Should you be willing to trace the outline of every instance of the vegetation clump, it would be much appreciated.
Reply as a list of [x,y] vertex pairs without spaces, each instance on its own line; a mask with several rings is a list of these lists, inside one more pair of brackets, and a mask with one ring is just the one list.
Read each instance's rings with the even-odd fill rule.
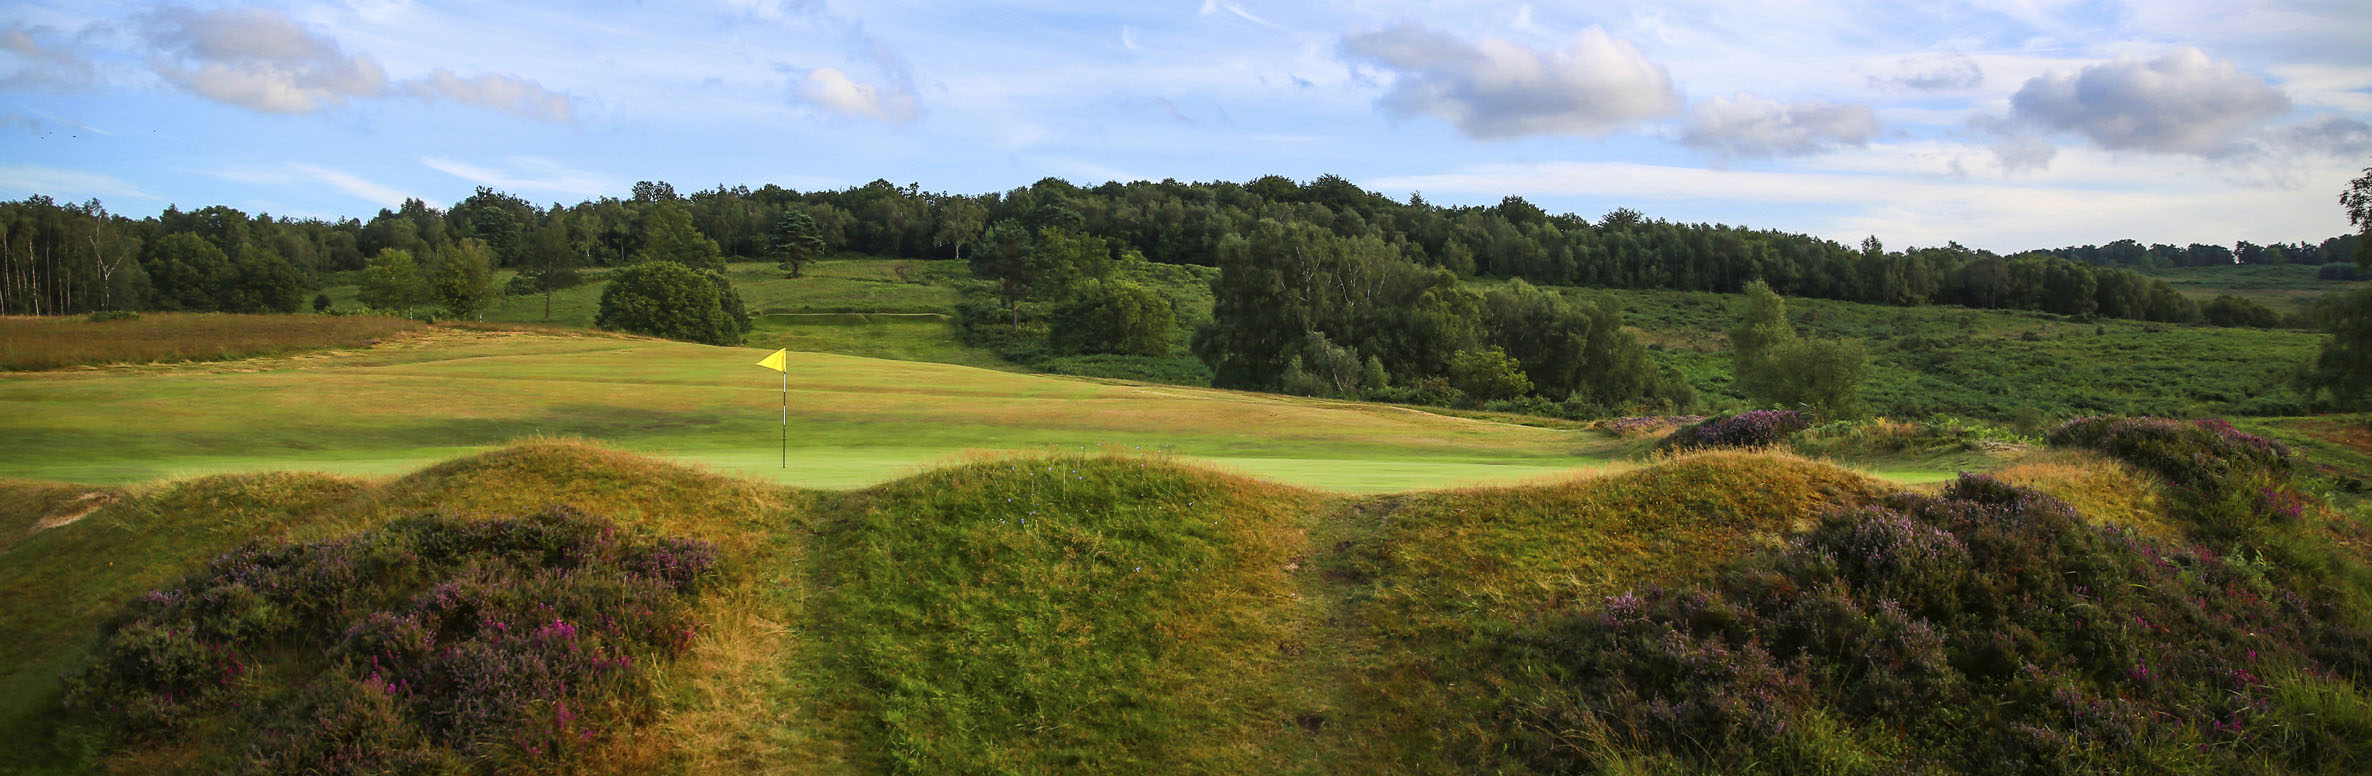
[[1790,436],[1811,426],[1812,417],[1809,413],[1792,410],[1754,410],[1714,418],[1683,427],[1668,435],[1661,444],[1666,449],[1678,450],[1765,447],[1780,443]]
[[742,299],[723,275],[668,261],[652,261],[619,270],[603,292],[595,322],[597,327],[714,345],[737,345],[754,326],[744,307]]
[[1941,770],[1968,773],[2085,772],[2356,772],[2372,763],[2372,710],[2358,689],[2372,671],[2372,661],[2331,650],[2362,638],[2307,615],[2308,601],[2271,582],[2250,562],[2089,524],[2062,501],[1978,475],[1965,475],[1938,496],[1900,494],[1874,506],[1838,510],[1788,545],[1739,564],[1714,585],[1614,595],[1536,628],[1494,635],[1480,664],[1500,666],[1508,689],[1495,721],[1513,759],[1538,771],[1571,772],[1620,762],[1705,771],[1857,772]]
[[2291,450],[2281,443],[2240,431],[2221,419],[2203,419],[2189,422],[2157,418],[2094,417],[2071,421],[2048,434],[2053,445],[2099,450],[2161,477],[2175,489],[2177,496],[2170,501],[2175,516],[2200,538],[2226,543],[2257,539],[2268,523],[2294,521],[2303,515],[2304,499],[2291,482]]
[[432,515],[403,518],[347,538],[311,543],[252,543],[216,558],[177,584],[148,592],[107,625],[90,661],[68,681],[67,703],[116,740],[209,736],[214,770],[242,772],[487,772],[509,768],[547,769],[578,757],[651,704],[651,665],[682,653],[696,630],[689,606],[719,562],[713,547],[700,541],[636,536],[601,518],[557,508],[523,518],[476,521]]

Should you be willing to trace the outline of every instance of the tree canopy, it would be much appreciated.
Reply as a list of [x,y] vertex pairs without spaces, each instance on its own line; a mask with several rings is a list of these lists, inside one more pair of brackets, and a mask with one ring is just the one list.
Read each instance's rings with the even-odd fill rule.
[[675,262],[654,261],[634,265],[618,271],[601,296],[594,325],[603,328],[715,345],[737,345],[752,327],[738,295],[721,274],[697,270]]

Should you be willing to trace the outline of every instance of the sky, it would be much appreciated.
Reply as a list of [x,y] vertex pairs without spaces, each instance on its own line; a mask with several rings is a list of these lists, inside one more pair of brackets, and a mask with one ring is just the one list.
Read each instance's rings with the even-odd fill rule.
[[543,204],[626,196],[636,180],[668,181],[684,194],[722,184],[836,190],[877,179],[966,195],[1008,190],[1052,175],[1073,182],[1341,177],[1398,199],[1417,193],[1435,204],[1492,204],[1509,195],[1592,219],[1621,206],[1658,218],[1803,232],[1851,243],[1874,234],[1892,248],[1958,243],[2002,252],[2129,239],[2176,244],[2315,241],[2352,231],[2336,198],[2372,156],[2372,1],[2161,0],[1478,2],[1194,0],[1161,3],[704,0],[638,3],[441,3],[394,0],[256,5],[16,0],[0,8],[0,198],[96,199],[127,216],[221,204],[285,217],[366,218],[411,196],[443,206],[485,185]]

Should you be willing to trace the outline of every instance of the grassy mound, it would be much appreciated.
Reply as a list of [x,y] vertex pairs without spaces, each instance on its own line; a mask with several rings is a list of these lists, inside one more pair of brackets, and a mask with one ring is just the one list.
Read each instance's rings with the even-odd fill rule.
[[[1671,456],[1622,474],[1527,486],[1376,496],[1327,495],[1138,457],[1044,456],[970,463],[837,494],[783,489],[566,439],[537,439],[379,482],[283,474],[202,478],[118,491],[83,517],[0,546],[0,770],[205,771],[325,767],[359,745],[388,765],[629,773],[1114,772],[2358,772],[2371,765],[2372,528],[2302,491],[2285,449],[2219,424],[2108,420],[2074,423],[1996,478],[1966,477],[1932,495],[1907,495],[1835,466],[1783,453],[1719,450]],[[629,539],[600,552],[508,552],[497,535],[582,537],[676,537],[716,553],[693,598],[650,591]],[[81,502],[93,489],[0,481],[0,528],[23,528]],[[470,693],[404,694],[463,671],[409,649],[424,632],[508,669]],[[645,639],[584,614],[616,602],[689,639]],[[490,619],[433,619],[421,590],[471,591]],[[631,655],[633,680],[580,672],[610,663]],[[71,674],[83,716],[59,734]],[[484,712],[469,732],[438,722],[465,707]],[[271,752],[217,746],[272,733]],[[354,585],[313,585],[352,560]],[[390,563],[434,544],[445,560]],[[240,682],[208,684],[233,663]],[[178,727],[163,740],[128,731]]]
[[2159,540],[2180,540],[2183,531],[2168,519],[2162,485],[2140,470],[2101,453],[2078,450],[2060,450],[2010,466],[1993,473],[1996,478],[2017,486],[2032,489],[2066,502],[2087,519],[2097,524],[2126,526]]
[[1138,458],[1049,457],[985,463],[926,474],[847,497],[825,528],[832,562],[818,566],[828,617],[822,649],[849,685],[862,765],[902,772],[1255,771],[1256,742],[1285,706],[1275,676],[1291,641],[1292,589],[1288,575],[1318,501],[1307,493]]
[[1903,494],[1875,506],[1836,512],[1789,545],[1736,565],[1715,585],[1618,595],[1532,628],[1481,634],[1474,659],[1497,681],[1499,699],[1475,727],[1491,746],[1483,767],[1549,772],[1601,769],[1682,773],[2074,772],[2355,773],[2372,766],[2372,707],[2358,690],[2372,674],[2361,633],[2314,616],[2311,604],[2247,563],[2085,522],[2063,501],[1971,474],[1936,497]]
[[1472,640],[1478,635],[1530,623],[1576,604],[1635,587],[1696,579],[1830,508],[1872,500],[1881,493],[1877,483],[1840,469],[1786,454],[1715,451],[1673,457],[1650,469],[1553,485],[1426,494],[1371,510],[1358,519],[1364,533],[1339,546],[1327,569],[1350,583],[1342,615],[1359,625],[1342,636],[1357,641],[1361,653],[1338,680],[1350,688],[1339,723],[1343,756],[1359,766],[1432,772],[1461,770],[1490,739],[1472,728],[1492,675],[1470,673]]
[[[284,531],[356,496],[368,486],[354,481],[321,475],[272,473],[207,477],[171,483],[130,493],[71,523],[26,535],[0,549],[0,611],[5,611],[8,638],[0,639],[0,728],[10,746],[0,747],[0,766],[14,759],[49,757],[48,725],[61,697],[58,679],[84,650],[103,617],[137,595],[170,582],[184,571],[253,537]],[[43,489],[15,486],[6,495],[14,496]],[[32,511],[12,504],[12,512]]]

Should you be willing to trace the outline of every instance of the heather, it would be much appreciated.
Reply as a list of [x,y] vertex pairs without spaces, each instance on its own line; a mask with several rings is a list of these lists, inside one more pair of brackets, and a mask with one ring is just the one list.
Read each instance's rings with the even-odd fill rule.
[[1838,507],[1786,543],[1739,561],[1710,583],[1642,588],[1577,604],[1539,624],[1482,622],[1466,633],[1459,660],[1434,663],[1442,681],[1490,689],[1450,748],[1465,758],[1458,767],[1536,771],[2073,773],[2077,772],[2358,773],[2372,766],[2371,631],[2364,627],[2359,563],[2331,552],[2301,557],[2289,535],[2309,519],[2283,447],[2218,423],[2101,418],[2072,423],[2052,434],[2062,444],[2102,449],[2177,488],[2175,516],[2190,538],[2172,541],[2087,521],[2064,501],[1981,475],[1964,475],[1937,495],[1897,494],[1873,504]]
[[519,519],[471,520],[430,514],[403,518],[349,537],[309,543],[255,542],[216,557],[178,583],[143,594],[107,625],[84,666],[68,676],[65,704],[102,741],[193,744],[209,770],[258,773],[458,773],[550,767],[571,762],[650,711],[652,666],[680,654],[697,631],[689,601],[713,574],[717,553],[705,542],[639,536],[601,518],[558,507]]
[[1811,425],[1812,417],[1809,413],[1793,410],[1754,410],[1714,418],[1680,428],[1665,438],[1662,444],[1667,449],[1682,450],[1765,447],[1775,445]]

